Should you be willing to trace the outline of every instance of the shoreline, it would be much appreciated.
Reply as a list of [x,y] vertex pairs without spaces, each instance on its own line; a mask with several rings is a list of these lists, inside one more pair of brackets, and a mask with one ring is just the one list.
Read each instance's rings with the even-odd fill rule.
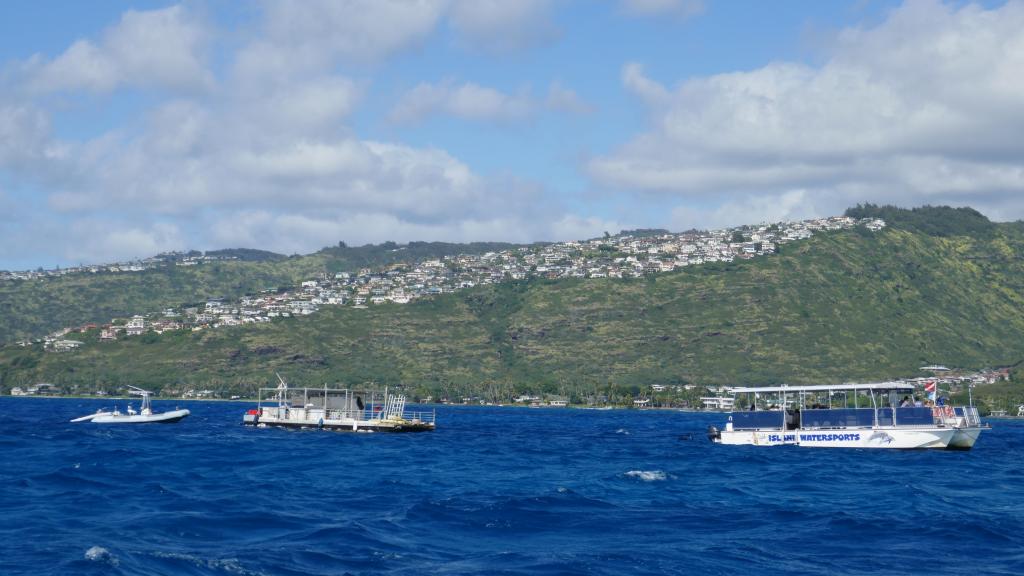
[[[534,407],[523,404],[480,404],[440,403],[433,402],[429,403],[411,403],[416,405],[438,407],[480,407],[503,408],[522,408],[542,410],[552,410],[565,409],[590,411],[626,410],[642,412],[675,412],[698,413],[722,413],[718,411],[710,411],[671,407],[636,408],[631,406],[610,406],[598,407],[569,405],[565,406],[546,406]],[[85,400],[121,400],[130,401],[139,397],[135,396],[102,396],[58,395],[16,395],[4,394],[0,398],[68,399]],[[163,397],[151,396],[153,401],[223,402],[256,403],[260,401],[253,398],[228,399],[218,398],[197,398]]]
[[[55,399],[120,400],[138,400],[139,396],[92,396],[70,395],[15,395],[5,394],[0,397],[5,398],[20,398]],[[257,399],[248,399],[244,398],[234,399],[210,398],[194,398],[166,397],[150,396],[153,401],[171,401],[169,400],[204,402],[257,402]]]

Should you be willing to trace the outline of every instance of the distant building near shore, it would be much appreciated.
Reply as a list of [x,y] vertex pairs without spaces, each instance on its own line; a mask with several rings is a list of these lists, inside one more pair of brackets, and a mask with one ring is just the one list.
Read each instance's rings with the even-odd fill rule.
[[45,395],[56,395],[60,393],[60,391],[54,384],[46,383],[40,383],[30,386],[26,389],[19,387],[13,387],[10,392],[10,396],[22,396]]
[[723,411],[733,410],[734,406],[734,397],[716,396],[718,397],[701,397],[700,400],[702,401],[704,410]]
[[941,365],[927,365],[929,366],[924,366],[920,368],[921,371],[925,371],[940,372],[950,371],[951,369],[945,366]]

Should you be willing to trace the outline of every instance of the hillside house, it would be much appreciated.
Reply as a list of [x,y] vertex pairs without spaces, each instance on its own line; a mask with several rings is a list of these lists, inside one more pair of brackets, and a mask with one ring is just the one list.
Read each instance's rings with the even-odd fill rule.
[[136,314],[125,326],[126,332],[128,336],[137,336],[143,334],[146,329],[145,317]]
[[68,352],[76,349],[82,346],[84,343],[80,341],[72,340],[68,340],[55,340],[52,345],[53,352]]

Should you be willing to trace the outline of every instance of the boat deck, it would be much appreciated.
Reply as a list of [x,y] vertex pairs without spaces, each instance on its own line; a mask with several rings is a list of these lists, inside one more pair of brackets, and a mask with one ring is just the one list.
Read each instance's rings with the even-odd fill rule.
[[[259,427],[307,428],[362,432],[421,432],[434,430],[436,426],[436,413],[432,411],[407,411],[405,395],[389,394],[385,387],[383,393],[326,388],[290,388],[281,378],[281,385],[274,389],[267,388],[259,390],[259,406],[243,415],[243,424]],[[266,405],[264,398],[271,400],[272,404]]]

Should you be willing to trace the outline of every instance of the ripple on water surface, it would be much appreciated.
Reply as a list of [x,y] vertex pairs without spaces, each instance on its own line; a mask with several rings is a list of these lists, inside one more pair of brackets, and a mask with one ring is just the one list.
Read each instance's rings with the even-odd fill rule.
[[1024,474],[1016,456],[1024,439],[1024,422],[998,421],[970,453],[858,451],[712,446],[701,431],[720,416],[667,412],[544,410],[459,407],[439,408],[437,432],[417,435],[353,434],[244,428],[239,424],[245,403],[182,403],[193,415],[177,425],[124,427],[66,423],[72,417],[95,411],[100,401],[0,398],[0,445],[3,451],[0,480],[0,574],[187,574],[191,575],[406,574],[907,574],[1024,574]]

